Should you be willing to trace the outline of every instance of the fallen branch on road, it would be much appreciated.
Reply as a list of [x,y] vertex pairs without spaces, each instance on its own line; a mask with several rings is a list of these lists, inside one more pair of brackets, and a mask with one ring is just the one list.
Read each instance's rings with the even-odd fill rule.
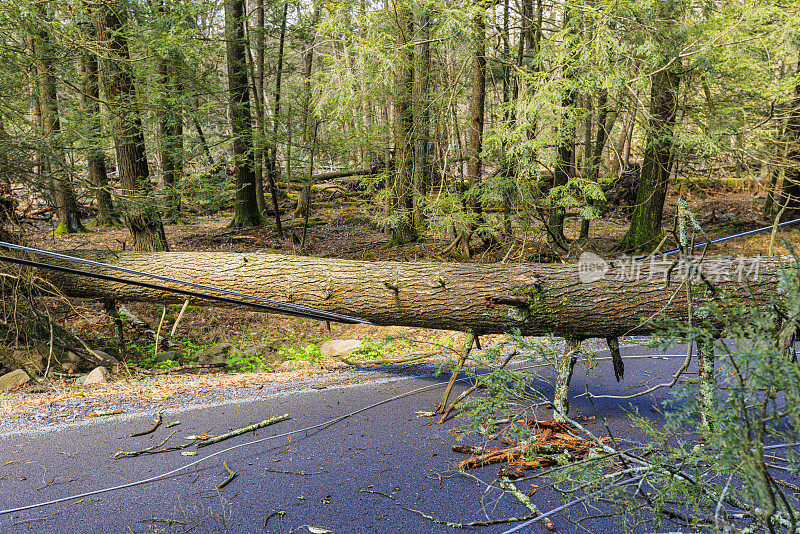
[[158,412],[155,418],[152,426],[148,429],[143,431],[133,433],[126,436],[122,436],[128,438],[132,437],[136,437],[150,434],[154,432],[160,425],[162,421],[162,413]]
[[213,437],[197,444],[198,448],[206,446],[237,436],[271,425],[289,418],[289,414],[283,414],[285,415],[278,416],[244,427],[232,431],[222,435]]
[[500,484],[504,491],[507,491],[516,497],[522,505],[529,509],[534,514],[540,516],[543,523],[549,530],[554,530],[555,526],[551,520],[547,517],[543,516],[541,512],[535,504],[531,501],[529,497],[520,491],[513,482],[506,478],[500,478]]
[[223,461],[223,465],[224,469],[228,472],[228,477],[221,483],[216,487],[219,489],[221,489],[234,479],[237,474],[237,472],[233,471],[230,469],[225,461]]
[[193,444],[189,443],[181,445],[167,447],[163,449],[158,449],[167,443],[167,442],[178,430],[175,430],[161,442],[156,445],[137,451],[128,451],[120,450],[111,457],[111,459],[116,459],[120,457],[134,457],[146,454],[154,454],[176,450],[182,450]]
[[418,510],[410,508],[400,505],[403,509],[420,515],[436,524],[444,525],[453,528],[464,528],[480,526],[488,526],[500,524],[526,521],[534,519],[539,516],[535,515],[531,515],[519,517],[514,517],[492,520],[480,520],[467,523],[458,523],[443,521]]

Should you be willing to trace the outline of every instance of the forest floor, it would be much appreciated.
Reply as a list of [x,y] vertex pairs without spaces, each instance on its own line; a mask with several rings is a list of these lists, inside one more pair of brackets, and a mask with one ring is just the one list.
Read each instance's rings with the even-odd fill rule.
[[[155,366],[153,334],[146,329],[157,330],[163,312],[166,318],[161,331],[169,333],[178,311],[155,304],[133,303],[126,306],[148,326],[143,328],[126,323],[122,345],[117,337],[114,323],[99,303],[53,300],[51,313],[58,322],[75,333],[96,349],[101,349],[123,360],[123,366],[107,385],[85,387],[76,385],[70,375],[53,378],[45,387],[33,381],[0,399],[0,433],[11,427],[62,422],[122,409],[120,399],[124,398],[128,404],[169,401],[181,403],[202,391],[226,394],[296,382],[341,371],[348,364],[322,358],[318,348],[327,339],[357,339],[366,341],[368,350],[359,357],[366,364],[377,359],[395,359],[435,352],[429,343],[444,348],[432,357],[434,363],[448,361],[463,341],[463,333],[421,329],[338,324],[239,310],[190,307],[177,324],[171,350],[180,351],[182,363],[191,363],[193,354],[226,343],[259,356],[243,356],[224,373],[218,369],[202,369],[180,374],[167,372],[170,365]],[[431,232],[414,244],[386,249],[387,238],[374,221],[372,209],[366,203],[327,194],[313,214],[317,224],[308,228],[305,255],[363,260],[511,262],[574,261],[586,250],[607,257],[626,231],[628,222],[619,212],[593,221],[588,241],[575,241],[569,252],[555,258],[539,226],[515,233],[513,238],[484,250],[475,250],[471,259],[440,256],[452,234]],[[300,253],[302,229],[292,228],[279,240],[272,226],[232,230],[227,227],[233,213],[223,212],[212,215],[188,215],[188,224],[166,226],[171,250]],[[770,225],[762,216],[764,196],[753,190],[696,190],[689,193],[690,207],[711,239]],[[92,228],[88,233],[53,236],[54,221],[42,219],[24,224],[27,242],[34,246],[52,250],[91,249],[123,250],[131,239],[126,229]],[[766,254],[770,248],[770,230],[710,247],[709,254],[746,255]],[[782,252],[781,238],[800,244],[800,231],[791,228],[776,234],[775,251]],[[665,225],[672,225],[677,196],[669,194],[664,210]],[[566,222],[566,237],[577,239],[581,219],[571,216]],[[483,343],[499,342],[503,336],[494,336]],[[70,410],[63,409],[66,401],[72,402]]]

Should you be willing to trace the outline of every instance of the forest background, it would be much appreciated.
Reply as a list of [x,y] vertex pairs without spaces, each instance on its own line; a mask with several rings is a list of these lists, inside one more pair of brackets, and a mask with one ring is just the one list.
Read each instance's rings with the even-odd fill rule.
[[[389,246],[414,242],[427,233],[454,239],[446,249],[468,258],[473,237],[485,247],[533,227],[563,254],[571,242],[564,230],[565,214],[583,219],[578,237],[586,238],[621,170],[640,163],[641,182],[630,203],[631,225],[617,247],[622,250],[652,249],[661,233],[662,213],[668,184],[699,177],[751,179],[765,192],[764,217],[780,210],[783,221],[800,214],[797,191],[800,86],[797,79],[796,5],[759,2],[549,2],[530,0],[491,3],[423,2],[217,3],[157,0],[145,2],[87,1],[14,2],[2,8],[0,163],[4,202],[28,214],[46,206],[57,214],[56,234],[84,231],[81,215],[91,210],[96,225],[126,224],[135,250],[166,250],[163,224],[182,224],[189,212],[209,213],[234,204],[231,227],[275,224],[279,237],[284,233],[278,213],[289,210],[306,219],[310,187],[321,175],[360,174],[371,205],[370,217],[389,235]],[[303,192],[289,207],[285,196],[296,188]]]

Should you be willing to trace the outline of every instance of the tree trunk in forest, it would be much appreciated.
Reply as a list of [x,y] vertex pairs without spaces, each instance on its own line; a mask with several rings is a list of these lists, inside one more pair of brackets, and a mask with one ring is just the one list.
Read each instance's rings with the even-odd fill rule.
[[[636,106],[637,98],[631,105],[631,110],[629,110],[622,121],[621,130],[615,143],[613,143],[613,152],[609,152],[608,165],[609,165],[611,177],[615,180],[619,177],[620,171],[628,164],[630,149],[629,137],[635,127],[636,117],[638,110]],[[622,101],[619,105],[622,106]]]
[[0,232],[3,232],[3,224],[8,221],[17,221],[16,209],[17,201],[14,197],[12,189],[11,180],[12,173],[14,172],[10,161],[11,145],[10,139],[5,127],[5,119],[2,113],[0,113]]
[[[782,210],[781,221],[786,221],[800,218],[800,82],[795,87],[795,97],[791,103],[791,110],[785,128],[786,151],[783,184],[781,190],[779,211]],[[800,60],[797,66],[800,70]]]
[[476,225],[483,223],[482,205],[479,199],[482,179],[483,165],[481,155],[483,147],[483,139],[485,116],[486,79],[486,24],[484,18],[485,13],[481,11],[475,15],[473,22],[475,45],[475,51],[473,55],[473,78],[470,105],[469,142],[467,178],[471,193],[471,197],[468,202],[469,207],[475,218],[461,242],[466,257],[470,256],[469,243],[470,237]]
[[642,251],[656,244],[661,235],[662,213],[669,180],[674,128],[677,114],[677,101],[680,78],[673,67],[660,70],[653,76],[651,91],[650,119],[640,182],[630,227],[619,246],[620,250],[633,251]]
[[577,92],[575,86],[576,73],[574,68],[576,40],[578,34],[577,19],[572,12],[575,7],[568,3],[565,7],[564,24],[566,32],[564,45],[568,50],[568,55],[564,75],[566,86],[562,101],[562,107],[555,167],[554,171],[553,186],[549,198],[551,205],[548,224],[549,228],[548,241],[553,242],[564,248],[568,241],[564,233],[565,206],[557,204],[566,193],[559,193],[557,188],[563,188],[576,176],[575,157],[575,146],[576,126],[573,117],[577,99]]
[[[165,198],[164,207],[164,216],[166,224],[184,224],[181,215],[181,199],[178,185],[183,169],[183,118],[179,105],[183,83],[182,60],[178,51],[174,50],[168,50],[165,55],[157,58],[156,69],[160,78],[161,92],[159,129],[161,162]],[[163,13],[163,4],[162,0],[161,7]]]
[[[109,185],[104,152],[100,145],[103,141],[103,135],[101,123],[99,84],[99,70],[97,57],[93,51],[84,49],[81,53],[80,61],[82,74],[84,77],[81,98],[88,125],[86,135],[88,139],[87,152],[88,184],[93,188],[97,203],[98,213],[93,222],[93,226],[102,227],[119,226],[121,224],[115,213]],[[80,24],[84,34],[88,42],[97,40],[94,26],[88,21]],[[91,6],[87,6],[87,10],[91,13]]]
[[[283,238],[283,231],[280,214],[278,192],[276,183],[279,176],[279,169],[277,152],[281,105],[281,87],[287,22],[289,1],[285,0],[282,16],[275,84],[272,140],[270,146],[267,165],[268,181],[275,217],[277,238]],[[290,149],[291,139],[287,143],[287,153]],[[289,175],[287,170],[287,183],[289,180]]]
[[192,114],[192,121],[197,132],[201,147],[211,168],[215,167],[215,163],[201,125],[197,117],[200,111],[199,98],[195,96]]
[[[504,108],[503,119],[506,128],[513,129],[515,114],[509,107],[511,101],[512,87],[510,13],[509,0],[503,0],[503,25],[502,29],[503,47],[503,53],[502,57],[505,64],[503,68],[503,80],[502,103]],[[510,179],[514,171],[514,159],[509,153],[510,142],[503,140],[500,145],[501,154],[499,175],[502,180],[501,191],[503,202],[503,228],[502,233],[504,239],[512,236],[512,206],[514,190]],[[519,44],[522,46],[522,39]]]
[[419,19],[420,37],[422,42],[419,46],[420,50],[416,57],[414,84],[414,151],[414,160],[412,181],[413,197],[413,223],[415,227],[420,228],[425,217],[425,203],[430,177],[429,145],[430,139],[430,94],[430,76],[431,54],[429,42],[431,17],[426,7]]
[[[647,334],[655,329],[648,321],[662,315],[682,319],[687,315],[686,291],[680,290],[688,267],[682,262],[671,271],[669,286],[665,284],[671,261],[636,262],[631,259],[585,264],[505,264],[372,262],[258,253],[189,252],[144,253],[128,252],[85,251],[80,256],[125,267],[358,317],[380,324],[458,330],[471,329],[480,334],[520,331],[523,335],[555,335],[578,338]],[[779,268],[797,268],[790,258],[754,258],[745,261],[722,257],[708,257],[703,264],[704,271],[715,283],[718,289],[749,305],[767,305],[775,299]],[[42,270],[38,273],[70,296],[127,301],[182,303],[184,296]],[[700,309],[709,298],[695,294],[694,309]],[[81,268],[116,275],[113,271],[83,266]]]
[[225,26],[227,69],[231,131],[233,139],[233,151],[235,174],[235,212],[230,227],[260,226],[263,222],[256,198],[253,146],[253,135],[251,121],[250,101],[246,54],[246,40],[244,32],[245,17],[244,12],[244,0],[226,0],[224,8],[225,12]]
[[313,156],[317,125],[312,110],[311,76],[313,71],[314,49],[316,37],[316,23],[319,16],[319,12],[316,6],[313,16],[313,28],[304,57],[304,70],[303,77],[304,93],[302,109],[302,122],[303,126],[302,137],[309,159],[308,172],[305,178],[303,189],[294,213],[295,217],[307,217],[310,209],[310,203],[311,187],[313,179]]
[[[596,134],[593,141],[592,150],[587,149],[587,155],[585,161],[585,176],[589,182],[599,185],[599,178],[602,156],[608,137],[608,133],[612,130],[615,117],[609,117],[608,95],[606,90],[601,90],[598,96],[598,113],[596,125]],[[589,227],[590,219],[583,219],[581,223],[580,239],[588,238],[589,234]],[[590,198],[589,205],[597,205]]]
[[255,43],[250,42],[255,48],[255,65],[251,65],[251,71],[253,75],[254,99],[256,110],[256,126],[254,136],[254,161],[256,201],[260,212],[264,213],[266,209],[266,203],[264,194],[263,179],[265,168],[265,148],[266,144],[265,133],[265,106],[266,102],[264,90],[265,72],[265,51],[266,37],[264,0],[256,0],[256,22],[254,30],[249,31],[248,36],[254,36]]
[[118,171],[121,183],[121,195],[124,200],[125,222],[131,233],[134,251],[164,251],[169,249],[149,178],[149,166],[145,149],[145,140],[132,72],[126,34],[127,14],[127,2],[117,0],[100,4],[97,13],[97,33],[104,51],[103,74],[105,91],[112,118],[112,127],[114,132]]
[[[469,121],[468,126],[469,140],[467,152],[467,172],[466,177],[469,189],[465,197],[466,208],[471,212],[472,216],[463,230],[458,234],[453,242],[443,250],[441,254],[446,254],[459,246],[461,256],[465,258],[471,257],[470,242],[477,226],[483,222],[483,212],[480,198],[483,164],[481,156],[485,115],[486,57],[486,27],[483,13],[479,12],[473,19],[474,50],[473,57],[473,71],[472,89],[469,110]],[[493,239],[491,234],[487,233],[481,237],[484,243],[489,243]]]
[[413,191],[412,186],[414,162],[414,145],[412,137],[414,133],[413,100],[414,76],[414,50],[413,46],[414,24],[414,14],[409,8],[397,6],[398,13],[400,58],[398,62],[397,71],[396,94],[394,104],[395,125],[394,134],[395,158],[394,181],[388,215],[390,236],[389,247],[396,246],[418,241],[418,235],[413,219]]
[[[79,219],[76,201],[70,178],[67,172],[61,133],[57,96],[57,85],[54,62],[58,53],[45,25],[40,25],[34,40],[35,61],[38,75],[37,84],[40,109],[40,129],[48,147],[46,155],[47,165],[50,170],[55,196],[56,211],[59,221],[58,227],[54,230],[54,235],[82,232],[86,231]],[[40,16],[46,21],[49,17],[46,4],[39,4],[38,9]]]

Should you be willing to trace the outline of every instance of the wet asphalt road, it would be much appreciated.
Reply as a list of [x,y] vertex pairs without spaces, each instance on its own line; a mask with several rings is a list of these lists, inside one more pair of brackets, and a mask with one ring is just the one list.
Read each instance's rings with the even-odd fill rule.
[[[0,533],[244,532],[310,532],[302,524],[325,528],[337,533],[398,533],[459,532],[402,508],[414,508],[445,521],[462,522],[528,514],[515,498],[490,489],[477,480],[457,474],[455,464],[465,456],[451,452],[456,437],[449,430],[460,424],[456,418],[437,426],[428,418],[418,418],[414,411],[433,409],[442,395],[440,386],[374,408],[321,429],[240,447],[221,454],[161,481],[0,516]],[[155,433],[137,438],[118,438],[151,427],[152,413],[137,418],[96,420],[83,427],[0,437],[0,509],[8,509],[155,476],[235,445],[318,424],[387,398],[430,385],[443,386],[448,376],[409,377],[387,370],[388,381],[273,395],[241,403],[164,413],[164,423]],[[578,364],[571,386],[571,415],[577,419],[597,413],[582,394],[587,383],[595,394],[629,394],[663,381],[681,365],[684,347],[673,348],[668,359],[645,347],[628,347],[622,354],[653,357],[626,359],[626,380],[615,382],[610,360],[601,359],[587,382],[587,372]],[[192,458],[177,452],[113,460],[109,458],[119,449],[136,450],[160,443],[172,430],[178,430],[169,443],[184,443],[183,436],[208,432],[217,434],[287,412],[291,420],[203,448]],[[660,418],[654,409],[667,396],[664,390],[632,400],[597,399],[594,404],[620,438],[636,438],[628,415],[636,408],[643,417]],[[610,519],[590,520],[577,525],[572,522],[587,512],[578,506],[570,516],[552,515],[557,532],[617,532],[620,528]],[[541,489],[531,498],[542,512],[563,504],[559,496]],[[471,472],[489,482],[499,470],[497,465]],[[483,533],[502,533],[514,524],[467,529]],[[216,488],[227,476],[222,461],[238,474],[225,488]],[[586,427],[601,435],[604,431],[597,419]],[[522,532],[548,532],[539,522]],[[549,420],[551,412],[541,407],[536,416]],[[536,384],[551,399],[553,386]],[[182,424],[168,429],[165,424],[176,419]],[[529,481],[519,484],[522,491],[531,491]],[[458,383],[456,394],[469,385],[466,381]],[[664,531],[674,530],[674,526],[665,524]],[[473,436],[464,443],[478,442]]]

